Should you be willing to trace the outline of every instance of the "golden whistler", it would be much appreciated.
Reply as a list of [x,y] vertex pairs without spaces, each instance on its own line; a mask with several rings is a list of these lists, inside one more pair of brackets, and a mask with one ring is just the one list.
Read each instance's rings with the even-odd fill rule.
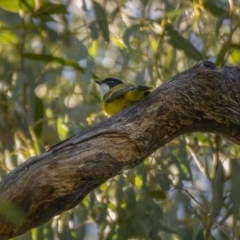
[[102,81],[94,81],[101,86],[101,90],[102,104],[104,112],[108,115],[111,116],[121,111],[127,107],[140,100],[150,93],[150,91],[151,87],[145,86],[140,85],[136,86],[133,84],[128,83],[124,83],[120,80],[115,78],[107,78]]

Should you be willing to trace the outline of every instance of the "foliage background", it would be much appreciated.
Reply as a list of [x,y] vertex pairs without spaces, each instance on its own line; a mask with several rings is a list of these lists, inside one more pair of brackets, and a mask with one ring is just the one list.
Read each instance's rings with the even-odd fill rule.
[[[238,0],[177,1],[165,0],[136,0],[132,1],[102,0],[62,0],[57,1],[37,0],[0,0],[0,175],[1,179],[10,171],[30,157],[44,152],[45,148],[78,132],[100,122],[106,118],[101,109],[99,90],[92,80],[113,76],[128,82],[150,85],[154,88],[201,60],[209,60],[215,62],[217,66],[240,64],[240,5]],[[240,233],[239,209],[240,197],[239,191],[240,173],[239,146],[211,133],[193,133],[179,137],[156,152],[139,166],[108,181],[92,192],[75,208],[57,216],[49,222],[14,239],[18,240],[67,239],[198,239],[239,239]],[[14,215],[6,214],[15,210],[0,202],[0,211],[14,221]]]

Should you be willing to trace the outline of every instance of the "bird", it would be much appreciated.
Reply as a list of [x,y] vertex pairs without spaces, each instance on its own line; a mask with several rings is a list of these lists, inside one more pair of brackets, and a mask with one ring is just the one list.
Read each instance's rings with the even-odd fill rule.
[[133,84],[129,83],[125,83],[122,81],[118,79],[114,78],[107,78],[101,81],[99,80],[95,80],[96,83],[100,85],[101,90],[102,106],[104,111],[108,116],[112,116],[116,114],[126,108],[130,106],[136,102],[142,99],[147,95],[151,93],[150,92],[151,87],[147,86],[140,85],[136,86]]

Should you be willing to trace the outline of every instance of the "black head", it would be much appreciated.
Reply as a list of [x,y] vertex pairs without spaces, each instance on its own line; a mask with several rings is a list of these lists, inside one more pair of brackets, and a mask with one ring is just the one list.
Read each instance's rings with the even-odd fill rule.
[[115,86],[119,84],[120,84],[124,83],[120,80],[115,78],[107,78],[101,81],[94,81],[100,85],[105,84],[106,84],[110,87],[108,88],[113,88]]

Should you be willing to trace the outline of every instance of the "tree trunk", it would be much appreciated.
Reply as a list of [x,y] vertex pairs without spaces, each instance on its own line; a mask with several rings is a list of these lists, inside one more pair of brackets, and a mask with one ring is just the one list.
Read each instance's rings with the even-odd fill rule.
[[215,65],[209,62],[201,62],[188,70],[172,78],[154,91],[143,100],[130,107],[113,117],[109,118],[97,125],[51,147],[47,152],[32,158],[22,164],[6,176],[0,184],[0,198],[17,207],[23,214],[17,220],[18,224],[14,224],[0,215],[0,239],[7,239],[21,234],[48,221],[54,216],[74,207],[92,190],[101,184],[125,170],[135,167],[156,150],[181,134],[192,132],[211,132],[226,137],[236,143],[240,143],[240,67],[226,67],[217,69]]

